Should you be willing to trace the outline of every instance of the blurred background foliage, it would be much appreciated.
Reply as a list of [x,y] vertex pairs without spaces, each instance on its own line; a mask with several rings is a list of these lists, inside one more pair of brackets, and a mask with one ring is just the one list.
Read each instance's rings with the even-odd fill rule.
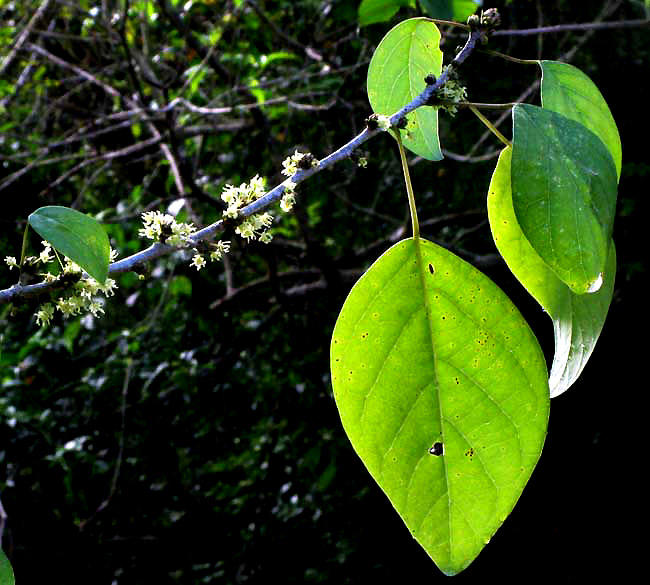
[[[275,239],[267,245],[236,240],[224,264],[212,264],[197,274],[183,251],[149,265],[145,281],[126,273],[101,319],[58,320],[45,331],[35,326],[33,302],[0,309],[0,496],[8,517],[1,539],[21,583],[269,583],[365,583],[381,579],[444,578],[412,539],[350,448],[338,420],[329,382],[329,336],[350,285],[379,254],[409,232],[407,208],[395,145],[387,135],[365,143],[366,170],[347,160],[301,184],[294,214],[276,213]],[[30,25],[32,32],[12,58],[2,62],[0,85],[0,250],[18,257],[27,215],[43,204],[67,205],[101,218],[121,258],[146,246],[137,236],[141,211],[173,209],[179,219],[204,226],[222,216],[221,189],[263,174],[272,186],[281,181],[281,161],[298,149],[322,158],[360,132],[370,111],[365,91],[366,68],[380,38],[401,19],[422,14],[420,4],[407,1],[389,21],[358,27],[358,0],[0,1],[0,54],[5,60],[20,32]],[[622,391],[635,383],[635,373],[606,365],[634,361],[639,348],[623,340],[640,306],[647,251],[642,226],[650,165],[640,139],[649,39],[647,26],[493,38],[488,47],[521,58],[567,59],[591,76],[608,101],[621,132],[624,160],[615,233],[620,261],[615,301],[593,362],[573,390],[555,402],[545,454],[514,513],[472,567],[456,579],[503,578],[534,567],[535,575],[563,583],[596,570],[591,560],[613,547],[598,531],[618,528],[616,516],[599,511],[599,501],[621,485],[601,468],[604,459],[626,456],[614,451],[622,427],[636,428],[624,401],[607,402],[612,388]],[[411,160],[423,234],[479,266],[512,296],[532,324],[550,359],[553,348],[550,322],[508,274],[491,241],[484,200],[500,145],[467,110],[451,117],[441,114],[441,141],[447,157],[439,163]],[[644,2],[618,0],[598,2],[514,0],[486,3],[502,12],[503,29],[646,18]],[[471,100],[479,102],[538,101],[538,70],[476,52],[461,71]],[[450,60],[466,33],[443,25],[443,51]],[[176,177],[152,130],[160,134],[179,170]],[[3,289],[11,285],[15,275],[0,266]],[[507,115],[501,130],[511,132]],[[112,96],[97,80],[116,90]]]

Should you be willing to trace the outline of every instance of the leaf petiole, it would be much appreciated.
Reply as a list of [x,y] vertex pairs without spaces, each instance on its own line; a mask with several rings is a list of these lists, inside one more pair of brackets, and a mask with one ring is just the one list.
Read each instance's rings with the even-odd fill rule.
[[416,206],[407,161],[399,130],[395,129],[391,129],[397,141],[403,173],[405,181],[412,223],[413,239],[418,242],[419,239],[419,225]]
[[468,107],[483,123],[499,140],[507,146],[512,146],[512,143],[483,115],[473,104],[469,104]]

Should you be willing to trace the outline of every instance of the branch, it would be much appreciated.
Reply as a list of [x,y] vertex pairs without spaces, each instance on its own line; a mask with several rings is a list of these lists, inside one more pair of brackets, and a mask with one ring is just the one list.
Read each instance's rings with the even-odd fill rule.
[[[297,185],[314,175],[331,167],[336,163],[347,158],[365,142],[384,131],[380,129],[370,130],[366,128],[347,143],[320,161],[318,165],[308,170],[302,170],[269,191],[256,201],[239,210],[238,219],[244,219],[265,209],[280,200],[285,190],[285,185],[290,182]],[[450,65],[437,79],[435,83],[427,86],[420,95],[416,96],[412,101],[390,117],[391,126],[395,126],[404,116],[418,108],[426,105],[431,96],[448,81],[450,72],[464,62],[470,55],[485,32],[479,28],[471,32],[464,46],[452,61]],[[178,249],[158,242],[146,249],[109,265],[109,276],[131,271],[136,267],[173,252]],[[47,283],[43,282],[31,285],[17,285],[5,290],[0,290],[0,303],[7,303],[18,297],[33,297],[46,293],[55,288],[57,283]],[[213,240],[217,234],[224,230],[225,224],[224,220],[219,220],[193,234],[189,239],[188,247],[195,246],[204,241]],[[48,53],[39,47],[39,53]],[[116,91],[108,85],[107,91]],[[84,76],[93,77],[84,71]],[[104,87],[103,82],[96,80]]]
[[521,36],[543,34],[551,34],[572,31],[585,31],[637,27],[644,27],[650,25],[650,19],[639,19],[635,20],[626,20],[606,22],[596,22],[577,24],[566,24],[535,28],[514,30],[504,30],[496,31],[490,36]]
[[51,1],[52,0],[44,0],[34,14],[16,41],[16,42],[9,53],[5,58],[0,65],[0,77],[2,77],[5,72],[9,67],[15,56],[27,39],[29,35],[48,7]]

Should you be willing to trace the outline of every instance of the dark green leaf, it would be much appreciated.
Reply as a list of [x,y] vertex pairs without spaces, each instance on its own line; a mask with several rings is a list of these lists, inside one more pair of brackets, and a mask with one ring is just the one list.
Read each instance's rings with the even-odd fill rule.
[[470,564],[512,510],[539,457],[546,433],[549,403],[546,363],[536,339],[510,300],[484,275],[451,253],[427,241],[405,240],[391,247],[353,287],[337,320],[331,344],[332,385],[343,425],[354,448],[415,537],[445,574],[457,574]]
[[555,335],[555,352],[549,382],[551,397],[557,396],[567,390],[579,376],[591,355],[602,329],[612,297],[616,268],[615,248],[612,242],[605,271],[603,284],[598,292],[586,295],[578,295],[562,282],[534,250],[519,227],[512,204],[511,181],[511,148],[506,148],[501,154],[491,182],[488,197],[488,211],[491,228],[496,246],[513,273],[527,290],[540,304],[553,320]]
[[427,14],[433,18],[465,22],[469,15],[473,14],[482,4],[482,0],[420,0],[421,5]]
[[608,258],[615,211],[617,184],[616,169],[610,153],[599,138],[581,124],[554,112],[526,104],[520,104],[513,108],[512,197],[513,205],[520,228],[537,253],[559,278],[578,294],[597,291],[602,280]]
[[541,92],[543,108],[551,110],[584,125],[601,139],[611,154],[617,169],[617,174],[620,178],[622,159],[621,141],[616,124],[608,107],[602,95],[596,86],[587,75],[572,65],[555,61],[543,61],[539,62],[542,70]]
[[99,222],[93,218],[70,208],[55,206],[46,206],[38,209],[29,216],[28,220],[33,229],[53,246],[57,250],[72,260],[85,270],[100,283],[104,283],[107,277],[110,254],[110,244],[105,231]]
[[396,14],[400,7],[409,5],[412,0],[362,0],[358,12],[360,26],[365,26],[376,23],[386,21]]

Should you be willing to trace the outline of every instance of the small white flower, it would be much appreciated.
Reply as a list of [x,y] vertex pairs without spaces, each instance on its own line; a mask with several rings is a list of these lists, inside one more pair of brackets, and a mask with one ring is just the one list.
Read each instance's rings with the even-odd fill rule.
[[259,236],[259,241],[265,244],[271,243],[269,242],[272,241],[273,236],[270,230],[267,230]]
[[282,211],[287,212],[291,211],[296,201],[295,197],[295,193],[293,191],[289,192],[285,192],[281,198],[280,205]]
[[36,312],[36,322],[38,326],[44,327],[48,325],[52,318],[54,314],[54,306],[50,303],[46,303],[41,306],[40,310]]
[[216,244],[212,244],[215,249],[210,252],[210,260],[213,261],[217,260],[221,260],[224,254],[228,253],[230,249],[230,241],[225,241],[219,240]]
[[204,257],[202,255],[197,253],[193,256],[192,261],[190,265],[196,267],[197,271],[204,267],[206,265],[206,261]]
[[16,258],[12,256],[6,256],[4,260],[7,265],[9,269],[13,269],[14,267],[18,268],[18,266]]
[[97,317],[99,312],[100,313],[104,314],[104,310],[102,304],[97,301],[93,301],[88,305],[87,310],[95,317]]

